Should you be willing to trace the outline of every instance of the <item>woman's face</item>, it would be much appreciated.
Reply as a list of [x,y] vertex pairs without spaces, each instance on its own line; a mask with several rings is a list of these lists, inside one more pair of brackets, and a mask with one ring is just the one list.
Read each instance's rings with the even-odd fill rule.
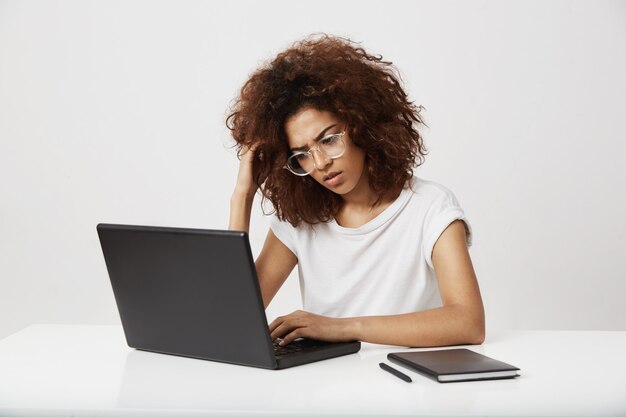
[[[335,193],[342,195],[350,193],[362,181],[367,181],[367,176],[365,168],[365,151],[353,144],[347,132],[342,138],[345,143],[345,151],[341,156],[335,159],[331,159],[318,150],[312,152],[315,163],[315,168],[309,175],[325,187]],[[319,139],[329,135],[339,133],[345,130],[346,125],[331,112],[318,110],[307,107],[285,121],[285,131],[291,151],[305,151],[317,147]]]

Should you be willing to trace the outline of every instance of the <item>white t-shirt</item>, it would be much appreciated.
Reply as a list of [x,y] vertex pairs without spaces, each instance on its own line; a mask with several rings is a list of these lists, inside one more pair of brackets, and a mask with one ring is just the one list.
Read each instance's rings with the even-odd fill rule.
[[332,221],[311,226],[302,222],[296,229],[287,222],[281,222],[274,215],[271,220],[271,231],[297,256],[303,310],[331,317],[351,317],[373,315],[390,315],[414,312],[442,306],[441,299],[432,261],[432,250],[438,238],[450,223],[457,219],[464,220],[466,227],[467,246],[471,246],[472,236],[471,227],[454,194],[443,186],[434,182],[413,177],[410,187],[405,187],[395,201],[376,217],[358,228],[345,228]]

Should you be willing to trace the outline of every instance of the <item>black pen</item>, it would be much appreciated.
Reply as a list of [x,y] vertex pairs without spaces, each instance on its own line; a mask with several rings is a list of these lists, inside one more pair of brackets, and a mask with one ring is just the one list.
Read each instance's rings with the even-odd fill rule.
[[394,368],[384,363],[379,363],[380,368],[407,382],[412,382],[412,380],[410,377]]

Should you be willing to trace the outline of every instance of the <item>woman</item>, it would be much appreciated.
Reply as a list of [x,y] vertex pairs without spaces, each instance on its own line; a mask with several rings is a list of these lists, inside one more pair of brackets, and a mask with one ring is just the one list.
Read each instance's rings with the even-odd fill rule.
[[300,41],[257,70],[245,83],[226,122],[237,144],[241,158],[236,186],[231,198],[230,229],[248,231],[253,198],[258,189],[276,209],[263,248],[255,263],[263,300],[266,308],[294,267],[298,265],[304,310],[279,317],[270,324],[271,337],[284,345],[300,337],[331,341],[360,340],[366,342],[417,347],[483,343],[485,333],[484,312],[480,292],[467,248],[471,243],[471,228],[454,195],[446,187],[413,176],[413,167],[421,165],[426,151],[417,128],[422,122],[419,108],[409,102],[392,64],[366,52],[348,40],[324,35]]

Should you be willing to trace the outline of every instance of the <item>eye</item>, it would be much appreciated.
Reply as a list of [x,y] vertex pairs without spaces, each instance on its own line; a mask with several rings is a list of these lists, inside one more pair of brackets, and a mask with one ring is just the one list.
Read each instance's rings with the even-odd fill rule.
[[302,161],[307,159],[308,155],[307,153],[298,153],[293,155],[293,157],[298,161]]
[[332,134],[334,135],[330,135],[321,139],[320,142],[323,145],[331,145],[339,140],[339,139],[341,135],[339,134]]

